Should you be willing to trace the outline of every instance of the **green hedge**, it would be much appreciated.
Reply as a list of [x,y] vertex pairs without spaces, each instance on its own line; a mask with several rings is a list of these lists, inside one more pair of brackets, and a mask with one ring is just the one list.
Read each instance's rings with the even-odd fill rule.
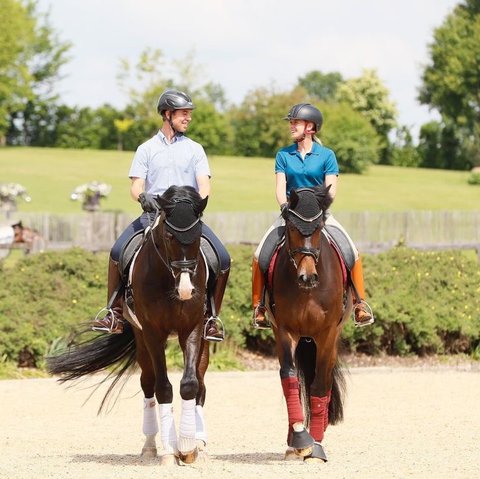
[[[383,254],[364,256],[364,263],[368,299],[375,313],[376,323],[368,328],[356,329],[350,320],[344,329],[343,340],[347,351],[374,354],[382,352],[393,355],[463,353],[478,357],[480,352],[480,271],[476,256],[459,251],[437,252],[421,252],[400,247]],[[63,252],[51,252],[25,257],[17,261],[13,267],[0,263],[2,287],[0,291],[0,361],[42,367],[45,354],[54,347],[60,338],[69,339],[75,329],[92,319],[105,302],[107,254],[95,254],[76,248]],[[254,331],[251,326],[250,289],[252,246],[230,246],[232,268],[221,316],[225,324],[229,340],[214,347],[216,354],[221,358],[229,350],[247,347],[272,354],[274,349],[273,337],[270,331]]]

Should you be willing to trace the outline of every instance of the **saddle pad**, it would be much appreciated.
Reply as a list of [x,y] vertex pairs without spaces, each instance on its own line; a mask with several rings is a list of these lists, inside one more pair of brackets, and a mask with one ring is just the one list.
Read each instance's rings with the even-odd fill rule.
[[326,224],[322,231],[327,237],[331,243],[333,243],[338,247],[337,251],[340,253],[347,268],[350,270],[352,269],[355,262],[356,255],[350,243],[343,232],[335,226]]
[[215,277],[217,277],[220,271],[220,263],[218,259],[217,255],[214,249],[208,240],[202,236],[201,239],[201,251],[203,255],[206,260],[207,268],[211,270]]
[[140,247],[144,237],[144,233],[145,232],[141,231],[131,238],[123,248],[120,255],[119,266],[119,270],[122,276],[122,277],[126,274],[128,266],[137,251]]

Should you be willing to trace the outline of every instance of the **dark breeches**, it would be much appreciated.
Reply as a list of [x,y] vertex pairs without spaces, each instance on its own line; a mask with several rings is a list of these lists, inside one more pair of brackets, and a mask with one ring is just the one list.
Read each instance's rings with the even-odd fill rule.
[[[136,219],[123,231],[114,244],[111,250],[111,258],[115,261],[119,261],[121,253],[125,245],[138,233],[146,229],[149,225],[153,225],[154,219],[155,218],[154,214],[144,213]],[[230,269],[230,257],[228,252],[222,243],[209,227],[204,222],[202,225],[202,236],[208,240],[218,257],[220,264],[220,269],[223,271]]]

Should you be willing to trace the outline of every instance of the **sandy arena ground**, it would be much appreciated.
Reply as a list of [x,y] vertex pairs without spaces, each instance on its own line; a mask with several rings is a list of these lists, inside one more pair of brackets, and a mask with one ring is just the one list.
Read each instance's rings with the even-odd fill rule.
[[[371,367],[350,369],[344,422],[327,430],[324,445],[330,462],[324,464],[309,465],[299,461],[285,463],[286,410],[277,371],[207,373],[207,400],[205,411],[209,435],[209,462],[190,466],[161,466],[158,458],[147,460],[139,456],[144,440],[141,430],[143,401],[137,375],[131,378],[113,410],[107,415],[97,416],[96,412],[102,394],[98,392],[83,406],[91,391],[78,386],[70,390],[50,379],[10,380],[0,381],[0,478],[110,479],[181,478],[237,478],[252,479],[296,477],[355,478],[444,478],[453,479],[478,477],[480,469],[480,373],[478,369],[452,367],[418,368]],[[178,372],[170,376],[176,393],[176,411],[178,415]]]

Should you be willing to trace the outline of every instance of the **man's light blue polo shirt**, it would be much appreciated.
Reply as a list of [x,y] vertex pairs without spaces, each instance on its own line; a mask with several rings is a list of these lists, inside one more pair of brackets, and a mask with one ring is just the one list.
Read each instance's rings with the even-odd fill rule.
[[339,170],[337,161],[333,151],[317,143],[313,143],[311,152],[307,153],[304,160],[297,150],[297,144],[293,144],[278,151],[275,162],[275,173],[285,173],[287,182],[287,196],[289,196],[291,190],[303,187],[313,187],[324,183],[326,175],[339,175]]
[[156,135],[139,146],[134,156],[129,173],[130,178],[137,177],[145,180],[145,191],[152,194],[162,194],[172,185],[181,186],[185,185],[192,186],[198,191],[197,176],[211,176],[207,157],[203,148],[200,144],[183,135],[175,137],[174,143],[169,143],[160,130]]

